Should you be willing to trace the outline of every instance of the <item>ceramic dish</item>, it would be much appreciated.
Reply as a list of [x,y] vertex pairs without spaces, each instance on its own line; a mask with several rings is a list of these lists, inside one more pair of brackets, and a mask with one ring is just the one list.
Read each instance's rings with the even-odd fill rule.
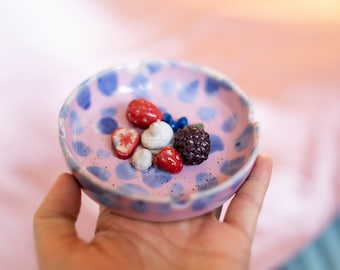
[[[142,62],[137,68],[119,67],[111,68],[96,74],[79,85],[67,99],[60,112],[59,119],[59,135],[60,143],[68,165],[80,183],[85,193],[95,201],[111,209],[116,213],[133,218],[152,221],[169,221],[185,219],[204,214],[220,206],[230,198],[245,180],[254,165],[258,150],[258,128],[252,117],[252,110],[248,99],[238,87],[223,75],[204,67],[178,61],[165,61],[154,60]],[[199,165],[186,166],[179,174],[172,174],[153,167],[147,172],[136,171],[127,160],[122,160],[116,157],[112,148],[111,133],[118,127],[131,127],[125,116],[127,105],[132,99],[144,97],[159,107],[164,112],[170,113],[175,119],[186,115],[190,124],[202,123],[206,131],[210,134],[211,148],[208,159]]]

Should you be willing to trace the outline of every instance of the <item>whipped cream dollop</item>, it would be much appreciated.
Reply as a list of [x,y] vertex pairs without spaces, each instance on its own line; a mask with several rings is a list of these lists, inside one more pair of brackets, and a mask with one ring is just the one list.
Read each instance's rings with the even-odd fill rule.
[[144,148],[140,148],[136,150],[132,156],[131,160],[132,166],[136,169],[141,171],[145,171],[149,169],[152,165],[153,156],[150,150]]
[[149,128],[144,131],[141,136],[141,142],[144,147],[152,151],[153,150],[157,150],[162,148],[170,144],[172,140],[174,134],[173,130],[169,124],[163,121],[156,121],[149,126]]

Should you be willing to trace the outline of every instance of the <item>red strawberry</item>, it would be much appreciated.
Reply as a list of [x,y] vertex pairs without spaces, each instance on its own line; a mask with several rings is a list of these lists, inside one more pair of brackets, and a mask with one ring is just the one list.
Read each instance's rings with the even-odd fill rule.
[[118,128],[113,131],[112,136],[112,140],[114,149],[118,158],[124,159],[128,159],[132,154],[138,145],[139,144],[140,136],[136,129],[130,128]]
[[172,147],[171,146],[167,146],[163,148],[162,148],[160,152],[156,155],[155,161],[156,165],[164,170],[165,170],[172,173],[178,173],[182,170],[183,166],[183,162],[181,157],[178,151]]
[[144,128],[148,128],[150,124],[158,120],[162,120],[162,113],[159,108],[152,103],[147,100],[143,98],[138,98],[140,99],[135,99],[130,102],[127,109],[126,114],[126,116],[129,122],[138,127]]

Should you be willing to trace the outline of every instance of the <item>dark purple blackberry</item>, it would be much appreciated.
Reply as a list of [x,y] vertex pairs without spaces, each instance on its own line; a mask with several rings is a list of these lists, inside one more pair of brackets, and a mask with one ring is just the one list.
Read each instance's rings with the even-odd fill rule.
[[193,124],[192,126],[188,126],[176,132],[175,134],[173,147],[181,154],[183,161],[184,165],[196,165],[201,163],[208,158],[210,150],[210,141],[209,134],[202,128]]

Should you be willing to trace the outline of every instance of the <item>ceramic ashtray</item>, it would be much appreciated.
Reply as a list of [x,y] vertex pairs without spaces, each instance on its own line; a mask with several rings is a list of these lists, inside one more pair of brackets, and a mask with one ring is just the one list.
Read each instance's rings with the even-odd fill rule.
[[[83,82],[71,93],[62,107],[59,116],[59,139],[68,166],[79,182],[85,193],[96,202],[123,216],[150,221],[171,221],[185,219],[205,214],[219,207],[232,197],[246,179],[254,164],[258,153],[258,129],[253,117],[251,104],[241,89],[223,75],[209,68],[180,61],[151,60],[142,62],[137,66],[119,66],[102,71]],[[132,166],[130,159],[120,159],[115,153],[112,141],[112,133],[119,128],[135,128],[127,118],[126,111],[130,101],[142,98],[154,104],[166,115],[170,114],[175,120],[185,116],[189,124],[200,124],[210,137],[210,150],[208,158],[198,165],[186,165],[177,173],[172,173],[153,165],[146,170],[138,170]],[[143,129],[137,128],[139,133]]]

